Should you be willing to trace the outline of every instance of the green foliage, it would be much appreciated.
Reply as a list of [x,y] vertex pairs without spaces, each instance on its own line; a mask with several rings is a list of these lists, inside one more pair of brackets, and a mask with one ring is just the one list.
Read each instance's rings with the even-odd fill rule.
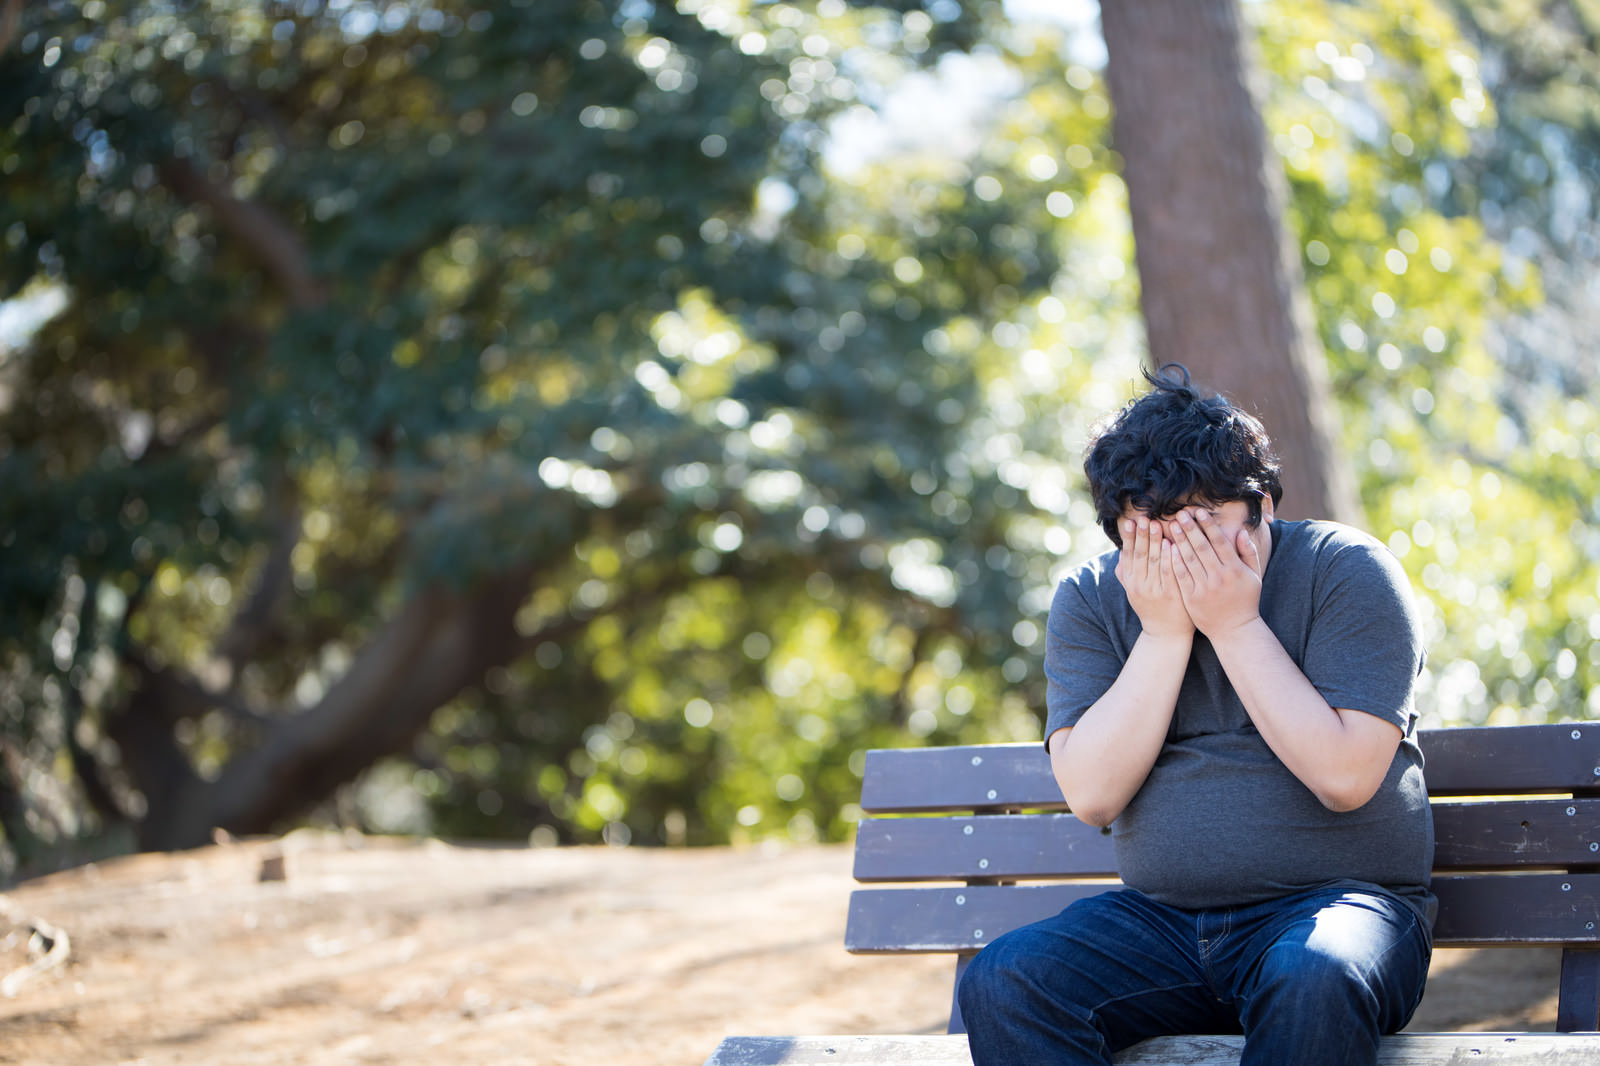
[[[1125,192],[1110,143],[1110,101],[1078,27],[1009,24],[997,4],[592,0],[222,3],[29,3],[1,64],[1,299],[43,294],[65,305],[0,363],[0,822],[13,855],[129,822],[152,840],[170,780],[200,797],[298,724],[328,716],[408,611],[444,590],[475,604],[508,587],[518,598],[495,639],[462,646],[460,673],[417,726],[369,743],[360,782],[315,814],[382,830],[570,841],[697,843],[756,838],[837,839],[850,832],[863,749],[912,742],[1037,737],[1042,619],[1056,578],[1104,545],[1075,468],[1088,428],[1133,392],[1141,346]],[[1586,86],[1600,64],[1570,37],[1562,67],[1540,67],[1532,7],[1394,0],[1371,6],[1287,0],[1252,6],[1270,90],[1263,117],[1289,174],[1308,283],[1372,528],[1399,552],[1423,596],[1432,647],[1424,709],[1441,722],[1557,719],[1591,710],[1600,658],[1595,417],[1579,361],[1540,362],[1517,328],[1546,311],[1547,277],[1570,287],[1579,235],[1553,203],[1595,185]],[[980,64],[996,99],[970,130],[895,142],[869,112],[933,72],[952,79]],[[851,127],[866,147],[850,162],[829,154]],[[295,799],[309,809],[350,773]],[[1511,218],[1552,238],[1520,244]],[[442,615],[431,642],[456,639]]]
[[[1425,707],[1435,722],[1468,723],[1558,720],[1600,712],[1600,554],[1594,533],[1600,447],[1592,405],[1577,400],[1594,386],[1592,369],[1575,378],[1558,348],[1548,359],[1518,357],[1515,340],[1532,318],[1549,319],[1542,266],[1563,274],[1572,268],[1552,254],[1535,264],[1519,253],[1500,222],[1510,213],[1560,212],[1555,189],[1531,190],[1510,178],[1531,168],[1527,129],[1506,130],[1501,120],[1541,106],[1552,90],[1523,87],[1503,69],[1487,74],[1480,44],[1448,5],[1416,0],[1373,7],[1309,3],[1264,5],[1261,32],[1282,76],[1266,116],[1293,183],[1295,222],[1304,242],[1307,274],[1372,526],[1401,557],[1419,590],[1428,624],[1431,662]],[[1569,76],[1591,78],[1600,65],[1591,52]],[[1522,33],[1509,33],[1495,47],[1530,48]],[[1542,20],[1524,9],[1522,30]]]
[[[946,5],[879,6],[571,3],[189,5],[107,3],[30,5],[2,77],[18,115],[1,150],[9,173],[4,291],[48,284],[68,306],[7,359],[8,403],[0,449],[5,485],[5,706],[14,766],[49,767],[62,744],[80,756],[63,780],[80,795],[7,820],[8,839],[75,833],[84,795],[100,818],[140,817],[167,730],[199,781],[219,779],[288,720],[325,713],[344,674],[427,589],[526,585],[509,652],[466,681],[414,748],[441,831],[501,835],[553,824],[565,838],[717,839],[766,808],[835,837],[853,793],[850,752],[892,738],[929,657],[946,647],[980,676],[1017,661],[1008,633],[1021,573],[990,576],[1012,526],[1033,513],[994,473],[962,458],[983,383],[963,354],[936,340],[951,321],[985,325],[1056,271],[1052,250],[1016,246],[1036,215],[952,188],[887,221],[859,196],[824,179],[819,156],[828,117],[852,102],[857,56],[902,57],[903,70],[969,38],[978,19]],[[765,691],[792,659],[835,679],[825,703]],[[861,675],[865,654],[881,676],[851,701],[836,679]]]

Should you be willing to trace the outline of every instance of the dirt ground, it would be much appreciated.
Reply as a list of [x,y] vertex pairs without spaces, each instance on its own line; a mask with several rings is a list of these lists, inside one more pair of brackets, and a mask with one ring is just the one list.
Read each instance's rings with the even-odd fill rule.
[[[23,912],[62,928],[71,940],[69,961],[0,998],[0,1062],[42,1066],[471,1063],[477,1066],[697,1066],[726,1034],[942,1033],[953,963],[946,957],[855,957],[842,948],[851,859],[848,847],[661,850],[592,848],[525,850],[297,834],[280,841],[232,843],[181,854],[133,856],[30,881],[7,893],[11,913]],[[1560,954],[1539,950],[1441,951],[1415,1029],[1552,1029]],[[27,936],[0,917],[0,975],[28,963]],[[281,852],[286,880],[261,881],[263,862]]]

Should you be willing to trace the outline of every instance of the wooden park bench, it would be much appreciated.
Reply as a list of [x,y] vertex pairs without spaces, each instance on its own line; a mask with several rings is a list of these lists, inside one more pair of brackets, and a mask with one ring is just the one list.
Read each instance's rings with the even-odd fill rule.
[[[1600,722],[1557,725],[1440,729],[1421,733],[1437,839],[1433,886],[1440,902],[1434,940],[1438,946],[1562,947],[1557,1033],[1408,1033],[1384,1038],[1380,1061],[1388,1066],[1442,1066],[1447,1063],[1600,1065],[1600,892]],[[976,951],[1005,931],[1055,913],[1074,900],[1116,882],[1110,836],[1067,814],[1041,744],[998,745],[869,751],[863,780],[861,822],[855,852],[854,877],[869,886],[852,893],[844,946],[853,953],[953,953],[957,980]],[[949,1035],[896,1036],[728,1037],[705,1066],[971,1066],[964,1028],[953,996]],[[1212,1065],[1237,1064],[1243,1038],[1235,1036],[1156,1037],[1122,1053],[1118,1063]]]

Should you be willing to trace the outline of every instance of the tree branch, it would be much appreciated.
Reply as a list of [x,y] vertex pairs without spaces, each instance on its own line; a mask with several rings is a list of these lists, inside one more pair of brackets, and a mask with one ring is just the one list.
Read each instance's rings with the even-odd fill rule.
[[213,654],[228,663],[230,691],[238,678],[242,664],[253,657],[271,631],[271,625],[285,602],[292,578],[291,555],[301,538],[301,508],[281,481],[275,494],[283,503],[270,549],[258,572],[250,595],[214,646]]
[[16,38],[20,17],[22,0],[5,0],[5,5],[0,11],[0,53],[5,52]]
[[198,717],[211,710],[221,710],[239,721],[263,727],[269,726],[271,720],[248,705],[233,692],[212,690],[197,680],[176,669],[154,663],[139,649],[130,645],[122,655],[141,675],[143,684],[149,687],[156,701],[160,717],[168,724]]
[[91,807],[106,820],[124,821],[127,817],[106,779],[100,764],[79,740],[78,727],[83,718],[84,702],[82,687],[71,680],[83,668],[96,639],[96,626],[94,615],[99,598],[100,578],[92,576],[87,579],[78,614],[79,631],[70,668],[63,675],[65,694],[65,725],[63,735],[71,767]]
[[164,181],[184,199],[209,206],[223,228],[245,244],[274,278],[296,308],[319,307],[326,299],[325,284],[312,273],[305,249],[298,235],[279,218],[257,203],[236,198],[212,182],[186,158],[172,158],[159,167]]
[[165,706],[171,690],[157,676],[146,671],[131,644],[123,649],[123,658],[138,679],[117,714],[108,720],[107,733],[117,745],[123,765],[145,801],[145,817],[139,827],[140,839],[144,843],[144,826],[190,806],[202,783],[177,742]]

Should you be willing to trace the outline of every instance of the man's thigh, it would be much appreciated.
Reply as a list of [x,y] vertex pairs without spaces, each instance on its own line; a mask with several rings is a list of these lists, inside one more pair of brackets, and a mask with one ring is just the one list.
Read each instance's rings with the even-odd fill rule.
[[1297,895],[1276,903],[1276,913],[1254,924],[1235,946],[1231,981],[1248,1029],[1254,1006],[1271,996],[1292,1013],[1296,1002],[1329,1004],[1348,993],[1352,1004],[1370,1003],[1377,1013],[1371,1020],[1387,1033],[1403,1026],[1420,1000],[1431,953],[1431,938],[1414,910],[1398,898],[1380,890],[1340,887]]
[[1059,914],[1000,937],[983,952],[995,954],[984,961],[1010,971],[1048,996],[1057,1010],[1097,1026],[1113,1051],[1152,1036],[1176,1033],[1239,1032],[1235,1009],[1215,995],[1199,961],[1194,916],[1159,904],[1132,890],[1116,890],[1073,903]]

